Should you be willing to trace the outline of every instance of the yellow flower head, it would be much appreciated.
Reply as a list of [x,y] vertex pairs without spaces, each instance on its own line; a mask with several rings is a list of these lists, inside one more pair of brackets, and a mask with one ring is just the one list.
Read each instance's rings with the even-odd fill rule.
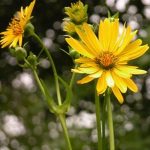
[[65,7],[65,14],[67,14],[68,15],[70,20],[76,24],[81,24],[83,22],[87,21],[87,5],[84,6],[82,2],[80,1],[76,2],[78,3],[73,3],[72,2],[71,7]]
[[122,32],[123,33],[119,34],[119,20],[115,18],[113,22],[107,18],[105,20],[100,22],[99,26],[98,39],[96,36],[90,26],[85,22],[82,29],[76,28],[76,31],[82,41],[79,41],[71,37],[66,39],[69,45],[79,53],[82,56],[74,61],[79,64],[78,69],[72,69],[73,72],[87,74],[87,76],[77,82],[80,84],[83,84],[92,81],[93,79],[97,79],[97,86],[96,84],[97,93],[100,94],[104,93],[109,86],[120,103],[124,102],[123,101],[123,97],[121,93],[125,93],[128,88],[134,92],[138,92],[138,88],[131,78],[133,74],[144,74],[147,72],[139,69],[135,66],[128,65],[128,61],[132,60],[139,57],[145,53],[149,49],[148,45],[141,45],[142,41],[139,39],[132,41],[137,31],[132,32],[130,26],[124,27]]
[[33,0],[33,2],[31,2],[31,4],[24,9],[21,6],[21,10],[17,12],[13,19],[12,20],[9,24],[9,25],[6,30],[6,31],[0,33],[2,35],[2,39],[0,41],[1,46],[2,44],[2,48],[3,48],[9,45],[9,47],[16,47],[17,44],[19,44],[19,46],[22,46],[22,42],[24,30],[26,25],[30,19],[31,18],[31,14],[36,0]]

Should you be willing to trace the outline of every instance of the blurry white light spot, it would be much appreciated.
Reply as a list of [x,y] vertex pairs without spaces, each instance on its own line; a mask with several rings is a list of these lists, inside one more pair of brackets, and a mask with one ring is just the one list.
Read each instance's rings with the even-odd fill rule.
[[134,30],[139,28],[139,25],[136,21],[132,20],[130,21],[129,21],[128,25],[130,25],[133,31]]
[[106,4],[111,7],[114,6],[115,2],[115,0],[106,0]]
[[130,14],[136,14],[137,12],[137,7],[134,5],[130,5],[127,12]]
[[14,137],[22,135],[24,135],[26,131],[24,126],[22,122],[16,117],[18,116],[12,115],[6,115],[3,119],[4,121],[3,128],[5,132],[9,135]]
[[46,32],[46,37],[53,39],[54,39],[55,35],[55,33],[53,29],[48,29]]
[[7,139],[7,138],[4,132],[2,131],[0,131],[0,143],[3,144],[4,144]]
[[56,23],[55,21],[53,25],[54,29],[58,30],[61,29],[61,23],[58,21],[56,21]]
[[0,150],[10,150],[8,147],[2,146],[1,145]]
[[30,91],[32,91],[33,90],[35,86],[34,85],[32,76],[28,73],[22,73],[18,75],[12,82],[12,84],[14,88],[18,88],[22,87]]
[[58,138],[59,134],[57,130],[55,129],[51,129],[49,133],[49,136],[53,139],[54,139]]
[[69,127],[76,126],[74,127],[81,128],[93,128],[95,124],[95,115],[93,114],[87,113],[89,112],[81,111],[79,115],[75,115],[67,118],[67,123]]
[[46,59],[40,59],[40,63],[39,61],[41,67],[44,68],[45,68],[45,69],[50,67],[50,64],[48,60]]
[[17,65],[17,63],[16,58],[9,55],[7,55],[6,59],[8,63],[9,64],[13,66]]
[[100,19],[99,15],[95,14],[94,14],[90,16],[90,21],[93,23],[97,23],[98,24],[100,20]]
[[144,14],[146,17],[146,18],[150,19],[150,6],[148,6],[144,8]]
[[128,131],[134,130],[133,129],[134,127],[132,123],[128,122],[124,125],[124,128]]
[[145,30],[141,29],[139,31],[139,35],[144,38],[148,36],[148,34]]
[[43,42],[45,46],[45,47],[50,48],[52,46],[53,42],[51,39],[47,38],[43,38]]
[[150,0],[141,0],[143,4],[148,5],[150,5]]
[[116,9],[120,11],[120,12],[124,12],[126,8],[126,6],[129,0],[118,0],[116,3]]

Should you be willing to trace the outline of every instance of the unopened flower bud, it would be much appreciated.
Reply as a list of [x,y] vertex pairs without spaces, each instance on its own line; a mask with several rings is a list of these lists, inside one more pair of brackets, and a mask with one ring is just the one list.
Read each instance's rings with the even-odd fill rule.
[[86,5],[82,5],[84,4],[80,1],[76,2],[78,3],[73,3],[72,2],[71,7],[65,7],[65,14],[67,14],[69,19],[70,19],[70,21],[74,22],[76,24],[80,24],[84,22],[87,22],[88,15],[87,14],[87,10],[88,6]]
[[18,61],[19,59],[19,61],[24,59],[27,55],[27,53],[25,49],[21,47],[16,47],[14,52],[12,51],[17,59]]
[[34,55],[31,51],[30,54],[27,58],[27,60],[30,64],[31,66],[36,67],[38,63],[37,62],[37,57],[38,56]]

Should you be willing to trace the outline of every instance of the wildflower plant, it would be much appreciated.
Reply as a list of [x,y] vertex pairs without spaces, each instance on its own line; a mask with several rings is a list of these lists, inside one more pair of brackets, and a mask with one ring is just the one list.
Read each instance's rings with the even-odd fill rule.
[[[70,53],[75,52],[75,57],[73,57],[75,64],[75,68],[70,69],[73,73],[69,83],[64,81],[58,74],[53,59],[49,50],[44,46],[43,42],[35,32],[34,27],[30,21],[32,13],[36,0],[33,0],[25,9],[21,8],[16,14],[7,27],[6,31],[0,33],[2,36],[0,42],[2,48],[7,47],[11,48],[10,52],[17,58],[18,62],[23,62],[20,66],[24,68],[29,68],[31,69],[39,87],[43,95],[49,109],[60,121],[62,127],[68,150],[72,150],[72,148],[66,124],[65,116],[70,106],[72,97],[72,89],[76,74],[82,74],[86,75],[76,83],[80,84],[85,84],[94,80],[95,80],[95,107],[97,126],[98,150],[105,150],[105,139],[106,117],[108,122],[110,150],[115,150],[115,145],[113,125],[113,118],[111,106],[110,95],[113,93],[121,105],[124,101],[122,93],[126,93],[128,88],[133,92],[137,92],[138,88],[132,79],[133,75],[145,74],[147,72],[140,69],[136,66],[129,65],[129,61],[137,58],[143,55],[147,51],[149,47],[147,44],[143,45],[142,40],[138,39],[134,40],[137,31],[132,31],[130,26],[124,24],[123,30],[121,34],[119,32],[119,18],[115,15],[111,17],[109,13],[109,17],[99,21],[98,37],[96,34],[93,25],[86,23],[88,22],[87,5],[84,5],[81,1],[71,4],[71,7],[65,7],[65,13],[67,17],[63,19],[63,29],[66,33],[66,41],[69,46]],[[30,50],[26,51],[26,44],[23,43],[23,38],[25,37],[31,37],[40,45],[41,49],[39,53],[45,52],[49,61],[51,64],[54,76],[57,99],[57,103],[49,92],[47,87],[43,80],[39,78],[38,73],[39,55],[37,56]],[[60,89],[60,84],[63,85],[66,90],[66,98],[63,100]],[[104,97],[104,104],[101,103],[100,95]]]

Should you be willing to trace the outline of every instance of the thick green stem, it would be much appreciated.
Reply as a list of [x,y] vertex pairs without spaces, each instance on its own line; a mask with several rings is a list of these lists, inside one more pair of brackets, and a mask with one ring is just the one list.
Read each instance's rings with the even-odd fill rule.
[[65,139],[67,144],[68,150],[72,150],[71,144],[70,141],[68,132],[65,119],[64,115],[59,115],[58,117],[61,123],[61,125],[63,129]]
[[107,89],[106,94],[107,105],[108,119],[109,134],[110,149],[111,150],[115,150],[114,134],[113,124],[112,111],[110,99],[110,93],[109,89]]
[[72,89],[74,82],[76,73],[74,72],[73,71],[72,76],[70,82],[69,87]]
[[57,73],[55,65],[51,56],[48,49],[43,45],[43,43],[37,34],[32,30],[28,29],[28,31],[30,34],[30,35],[34,37],[41,46],[43,50],[44,50],[47,55],[52,67],[54,75],[56,88],[58,102],[59,105],[63,104],[62,103],[61,98],[59,85]]
[[95,101],[96,111],[96,115],[97,129],[98,143],[98,150],[102,150],[102,138],[101,125],[101,119],[100,110],[100,106],[99,95],[98,97],[97,92],[95,89]]

